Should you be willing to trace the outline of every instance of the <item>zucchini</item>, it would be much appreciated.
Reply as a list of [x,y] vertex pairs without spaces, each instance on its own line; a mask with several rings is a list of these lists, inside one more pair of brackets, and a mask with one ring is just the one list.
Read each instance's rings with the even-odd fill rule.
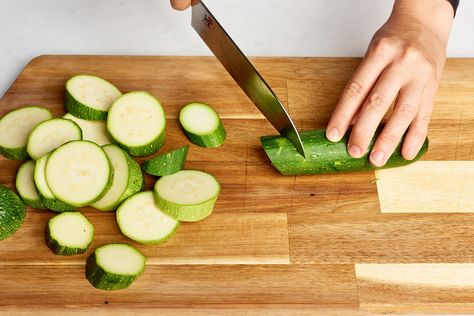
[[102,147],[107,155],[111,164],[113,171],[113,179],[112,184],[106,194],[98,201],[91,205],[92,206],[102,211],[109,211],[114,210],[126,199],[130,196],[140,191],[144,185],[144,179],[139,164],[129,156],[129,155],[116,145],[110,144]]
[[42,157],[36,161],[34,172],[34,182],[38,191],[41,203],[48,209],[57,212],[66,212],[75,211],[76,207],[58,200],[55,196],[51,191],[46,181],[45,175],[46,164],[50,155],[51,154],[47,154]]
[[42,122],[35,127],[30,133],[27,144],[27,151],[30,157],[34,160],[36,160],[65,143],[74,140],[82,140],[82,130],[76,123],[70,120],[59,118],[54,118]]
[[56,255],[68,256],[85,253],[93,240],[94,232],[94,227],[86,217],[79,212],[68,212],[59,214],[49,220],[47,225],[46,234],[46,241],[47,245],[52,251]]
[[29,160],[21,165],[17,173],[16,180],[16,187],[18,192],[24,203],[33,208],[38,209],[44,209],[45,207],[41,201],[37,190],[34,181],[34,175],[35,163],[33,160]]
[[191,103],[181,108],[179,115],[179,121],[188,139],[193,143],[199,146],[209,148],[215,148],[224,143],[226,136],[226,131],[219,116],[215,110],[207,104],[201,103]]
[[382,127],[379,127],[365,155],[360,158],[354,158],[349,155],[347,151],[347,143],[350,135],[350,131],[338,142],[331,142],[326,138],[324,129],[307,131],[299,133],[306,153],[306,159],[299,154],[287,138],[280,136],[264,136],[260,138],[264,150],[275,168],[283,175],[318,174],[346,172],[368,171],[377,169],[403,166],[414,162],[424,155],[428,148],[429,141],[426,139],[418,155],[412,160],[404,160],[401,154],[401,147],[403,139],[397,147],[385,166],[379,168],[372,165],[369,160],[369,153],[378,135],[380,134]]
[[0,240],[6,239],[8,237],[12,235],[20,228],[24,221],[26,216],[26,209],[25,205],[22,201],[18,195],[8,188],[0,184]]
[[107,117],[107,113],[112,103],[123,94],[111,83],[99,77],[90,75],[76,75],[68,80],[66,84],[65,103],[66,111],[75,116],[87,120],[105,120]]
[[187,145],[174,150],[170,151],[166,153],[159,155],[152,159],[144,162],[143,167],[144,171],[148,174],[155,176],[164,176],[172,174],[182,170],[188,153],[189,145]]
[[81,128],[83,135],[83,140],[88,140],[94,142],[100,146],[112,143],[108,135],[106,128],[106,123],[103,121],[91,121],[82,119],[75,116],[69,113],[68,113],[63,116],[64,119],[68,119],[74,122]]
[[87,280],[96,288],[104,290],[115,290],[124,289],[130,286],[141,274],[145,270],[146,258],[138,249],[126,244],[109,244],[98,248],[89,256],[86,262],[85,272]]
[[132,156],[146,156],[157,152],[163,145],[165,138],[165,128],[166,124],[165,113],[159,101],[150,94],[146,92],[139,91],[125,94],[114,102],[110,109],[107,124],[107,129],[112,138],[115,142]]
[[141,244],[162,244],[171,238],[176,232],[179,226],[179,221],[172,218],[157,207],[154,200],[154,196],[152,191],[147,191],[136,194],[127,199],[118,209],[116,213],[116,217],[118,225],[122,233],[129,238]]
[[29,134],[35,126],[41,122],[52,118],[51,112],[47,109],[36,106],[28,106],[11,111],[5,115],[3,117],[0,121],[0,153],[8,159],[19,160],[25,160],[29,158],[26,148]]
[[187,221],[192,222],[201,220],[208,216],[212,213],[214,206],[220,192],[220,184],[213,176],[205,172],[194,170],[183,170],[174,174],[162,177],[156,183],[154,187],[155,199],[158,207],[175,219],[181,221]]
[[82,207],[93,203],[100,199],[107,191],[112,182],[113,176],[113,172],[108,157],[102,148],[93,142],[87,141],[71,141],[54,150],[50,155],[47,161],[45,175],[46,181],[49,188],[55,197],[59,200],[76,207]]

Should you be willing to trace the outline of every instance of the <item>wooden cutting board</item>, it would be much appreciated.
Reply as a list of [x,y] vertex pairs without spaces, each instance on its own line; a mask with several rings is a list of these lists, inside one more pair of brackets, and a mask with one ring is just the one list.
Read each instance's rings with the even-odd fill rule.
[[[214,173],[222,185],[222,192],[212,216],[202,222],[182,225],[177,235],[163,246],[144,246],[136,245],[119,233],[113,212],[104,213],[86,207],[83,212],[95,225],[96,237],[88,254],[72,257],[54,256],[44,244],[45,223],[54,213],[29,209],[25,224],[14,236],[0,242],[0,314],[89,314],[232,315],[349,315],[394,312],[474,312],[474,213],[453,213],[448,206],[443,212],[382,212],[375,172],[313,176],[283,177],[273,169],[260,146],[258,136],[275,133],[273,129],[215,59],[207,57],[42,56],[32,60],[0,101],[0,114],[27,104],[37,104],[51,109],[55,115],[62,115],[64,86],[68,78],[77,73],[91,73],[108,79],[123,91],[148,90],[162,101],[168,118],[166,150],[189,143],[179,129],[176,117],[181,106],[192,101],[202,101],[213,105],[220,114],[228,131],[227,143],[217,149],[207,149],[191,146],[186,167],[202,169]],[[327,58],[255,58],[255,64],[283,101],[300,129],[323,128],[346,82],[358,64],[359,59]],[[447,63],[430,129],[430,149],[424,159],[442,169],[445,162],[468,161],[472,159],[474,132],[474,59],[451,59]],[[148,258],[147,270],[129,289],[115,292],[98,291],[84,278],[84,261],[95,247],[111,242],[126,242],[137,246]],[[19,163],[0,158],[0,183],[12,187]],[[147,188],[151,187],[155,179],[147,177]]]

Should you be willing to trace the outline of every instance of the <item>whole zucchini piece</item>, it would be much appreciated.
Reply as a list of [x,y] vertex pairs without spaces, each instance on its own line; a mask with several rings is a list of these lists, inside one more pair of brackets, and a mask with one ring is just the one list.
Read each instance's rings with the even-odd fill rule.
[[383,128],[379,126],[372,140],[366,153],[360,158],[354,158],[349,155],[347,151],[347,144],[349,139],[350,131],[338,142],[331,142],[326,137],[324,129],[306,131],[299,133],[306,153],[306,158],[300,155],[288,139],[282,136],[262,136],[260,139],[264,150],[270,159],[274,167],[283,175],[320,174],[366,171],[385,168],[399,167],[413,163],[422,157],[428,149],[429,143],[428,137],[417,155],[413,160],[406,160],[402,157],[401,148],[404,138],[400,141],[391,157],[383,167],[377,167],[371,164],[369,160],[369,155],[377,137]]

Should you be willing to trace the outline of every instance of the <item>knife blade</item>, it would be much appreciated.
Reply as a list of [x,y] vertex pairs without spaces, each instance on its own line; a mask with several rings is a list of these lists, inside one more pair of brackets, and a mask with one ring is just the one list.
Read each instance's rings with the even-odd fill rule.
[[304,147],[295,125],[280,100],[256,69],[239,48],[202,1],[194,1],[192,7],[192,26],[225,68],[241,88],[278,132],[287,138],[295,147],[300,154],[305,157]]

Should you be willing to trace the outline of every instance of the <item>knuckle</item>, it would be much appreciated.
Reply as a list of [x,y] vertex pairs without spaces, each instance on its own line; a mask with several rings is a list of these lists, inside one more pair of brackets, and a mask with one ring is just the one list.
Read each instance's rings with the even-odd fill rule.
[[388,144],[394,144],[398,142],[398,137],[393,134],[389,132],[382,132],[379,136],[380,139],[383,143]]
[[374,92],[374,93],[370,95],[368,99],[367,98],[366,108],[371,111],[378,112],[384,110],[385,110],[387,103],[387,99],[385,95],[381,93],[377,92]]
[[405,119],[413,119],[416,114],[416,109],[418,108],[414,105],[410,103],[403,103],[398,106],[398,110],[400,117],[404,118]]
[[423,111],[419,113],[415,119],[415,123],[420,123],[423,125],[428,125],[431,119],[431,112],[427,111]]
[[364,127],[363,127],[358,124],[359,125],[354,126],[354,127],[351,133],[352,134],[356,137],[359,138],[365,138],[370,134],[368,129]]
[[387,54],[387,52],[391,50],[396,46],[396,42],[393,38],[389,37],[380,37],[373,40],[370,46],[369,52],[372,54],[377,55],[383,55]]
[[403,49],[401,56],[402,61],[404,61],[408,63],[417,62],[423,59],[424,58],[422,52],[417,48],[411,45],[406,45]]
[[363,90],[362,85],[357,82],[353,80],[350,80],[346,85],[344,91],[347,96],[351,98],[357,98],[362,96],[363,92]]

